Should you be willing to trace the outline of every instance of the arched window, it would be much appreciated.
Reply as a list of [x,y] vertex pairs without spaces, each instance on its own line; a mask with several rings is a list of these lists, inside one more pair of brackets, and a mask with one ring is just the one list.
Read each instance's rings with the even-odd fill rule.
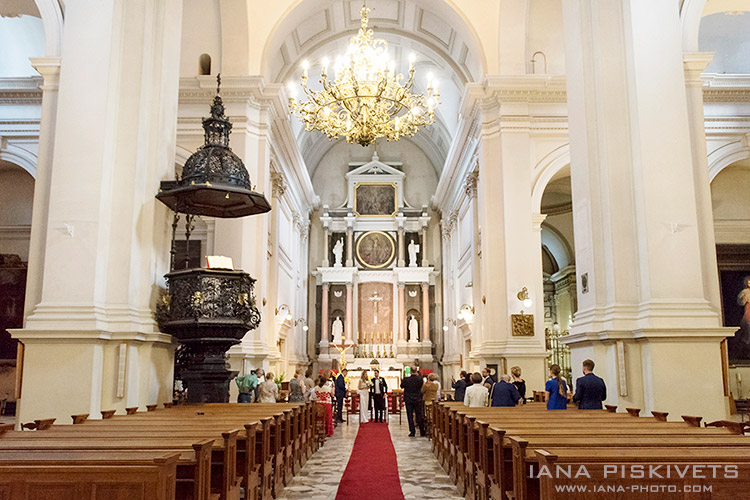
[[199,58],[199,75],[211,75],[211,55],[204,53]]

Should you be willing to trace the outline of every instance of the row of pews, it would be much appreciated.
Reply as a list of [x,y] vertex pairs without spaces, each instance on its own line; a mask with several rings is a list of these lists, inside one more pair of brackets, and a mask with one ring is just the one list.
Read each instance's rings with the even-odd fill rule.
[[176,406],[160,409],[149,407],[147,413],[129,409],[127,415],[115,415],[114,411],[102,411],[102,420],[90,420],[87,415],[72,415],[74,425],[55,425],[49,420],[36,421],[27,427],[37,429],[32,432],[0,429],[0,498],[16,500],[67,500],[76,499],[99,500],[265,500],[276,497],[320,444],[315,431],[314,404],[285,403],[261,404],[215,404]]
[[701,417],[683,417],[684,422],[667,422],[667,413],[655,412],[653,417],[640,417],[638,409],[629,409],[628,413],[617,413],[615,408],[582,411],[575,409],[548,411],[544,404],[534,403],[512,408],[470,408],[457,401],[432,405],[432,427],[433,451],[462,494],[469,500],[590,500],[603,498],[632,499],[655,498],[746,498],[750,489],[750,438],[742,435],[742,427],[729,422],[721,422],[720,426],[700,427]]

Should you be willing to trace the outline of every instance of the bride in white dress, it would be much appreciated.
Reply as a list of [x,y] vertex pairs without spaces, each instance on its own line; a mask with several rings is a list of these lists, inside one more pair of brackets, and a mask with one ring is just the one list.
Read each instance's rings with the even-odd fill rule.
[[371,383],[368,374],[367,370],[363,370],[358,386],[358,391],[360,402],[359,401],[360,415],[360,424],[369,422],[369,391]]

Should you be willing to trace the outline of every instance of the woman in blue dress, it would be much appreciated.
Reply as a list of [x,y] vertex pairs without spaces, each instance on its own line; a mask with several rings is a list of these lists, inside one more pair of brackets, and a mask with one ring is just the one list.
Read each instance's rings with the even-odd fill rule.
[[547,410],[563,410],[567,408],[567,396],[568,390],[565,380],[560,376],[561,368],[556,364],[550,365],[550,371],[551,379],[546,384],[545,389],[547,397]]

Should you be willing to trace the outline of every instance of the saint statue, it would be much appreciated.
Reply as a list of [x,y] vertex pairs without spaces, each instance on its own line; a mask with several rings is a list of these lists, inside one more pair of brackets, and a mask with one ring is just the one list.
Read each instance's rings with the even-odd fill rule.
[[409,339],[410,342],[418,342],[418,323],[414,315],[411,315],[408,325]]
[[409,261],[409,267],[418,267],[417,260],[417,254],[420,250],[420,246],[416,244],[413,238],[408,245]]
[[340,317],[341,316],[337,316],[332,325],[332,329],[333,343],[336,344],[340,344],[342,341],[343,327],[343,323]]
[[333,252],[335,260],[334,261],[334,267],[342,267],[343,249],[344,244],[343,242],[343,238],[340,238],[335,244],[333,248]]

